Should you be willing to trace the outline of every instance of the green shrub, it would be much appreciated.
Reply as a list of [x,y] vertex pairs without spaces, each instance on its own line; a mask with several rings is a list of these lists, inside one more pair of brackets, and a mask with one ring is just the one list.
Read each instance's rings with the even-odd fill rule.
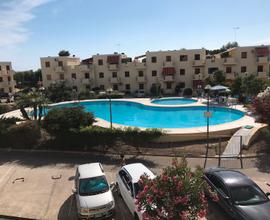
[[6,146],[4,147],[21,148],[29,148],[27,149],[34,147],[38,142],[41,136],[41,133],[40,128],[37,122],[35,121],[27,121],[17,125],[13,125],[9,128],[6,136],[7,138]]
[[[124,94],[122,93],[112,93],[111,95],[110,93],[110,98],[113,99],[123,98],[124,96]],[[109,94],[108,96],[105,92],[105,94],[100,94],[98,95],[98,99],[104,99],[109,97]]]
[[8,131],[9,130],[7,129],[13,125],[15,125],[17,121],[20,121],[20,119],[14,117],[8,118],[4,117],[0,117],[0,138],[1,140],[1,135],[5,135]]
[[95,98],[95,95],[92,91],[92,93],[89,91],[83,91],[78,94],[78,99],[81,100],[87,99],[91,99]]
[[95,121],[94,117],[91,113],[87,112],[84,111],[82,107],[70,107],[68,108],[54,108],[48,112],[48,113],[44,118],[43,125],[46,130],[50,133],[54,135],[58,135],[62,133],[66,133],[72,130],[78,130],[82,127],[84,127],[92,125]]

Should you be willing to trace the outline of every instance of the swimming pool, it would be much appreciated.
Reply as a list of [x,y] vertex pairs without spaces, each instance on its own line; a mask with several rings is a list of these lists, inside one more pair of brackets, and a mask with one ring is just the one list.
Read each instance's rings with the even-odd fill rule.
[[[206,126],[206,118],[204,117],[204,113],[206,110],[206,106],[197,106],[175,107],[167,107],[149,106],[134,102],[128,101],[120,101],[112,100],[112,119],[113,123],[128,126],[132,126],[146,128],[190,128]],[[77,103],[70,103],[57,105],[55,106],[63,107],[80,106],[84,107],[85,111],[93,113],[95,117],[103,119],[109,122],[110,120],[109,101],[101,100],[103,101],[89,101]],[[216,125],[225,123],[240,119],[244,116],[243,112],[233,109],[224,108],[220,107],[210,107],[210,111],[212,112],[212,116],[210,119],[210,125]]]
[[197,102],[197,101],[193,99],[185,98],[163,98],[161,99],[154,99],[154,100],[150,102],[154,104],[165,105],[176,105],[193,104]]

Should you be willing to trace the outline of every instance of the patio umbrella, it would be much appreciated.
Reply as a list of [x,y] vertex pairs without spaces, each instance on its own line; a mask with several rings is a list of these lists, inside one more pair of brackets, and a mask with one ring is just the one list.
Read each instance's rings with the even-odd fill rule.
[[218,85],[211,87],[211,89],[209,90],[214,91],[227,90],[229,90],[229,88],[225,86],[219,85]]

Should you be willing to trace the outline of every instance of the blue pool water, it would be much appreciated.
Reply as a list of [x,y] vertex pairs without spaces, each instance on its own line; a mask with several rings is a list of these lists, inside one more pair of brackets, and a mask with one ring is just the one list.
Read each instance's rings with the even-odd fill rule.
[[[206,119],[204,116],[204,112],[206,111],[206,107],[202,106],[184,107],[159,107],[147,106],[137,103],[126,101],[112,101],[112,117],[113,123],[129,126],[133,126],[147,128],[188,128],[206,126]],[[109,101],[94,101],[92,102],[83,102],[72,104],[73,103],[66,104],[56,105],[60,107],[83,106],[85,111],[92,112],[94,116],[105,120],[110,122]],[[215,125],[233,121],[239,119],[244,116],[243,112],[237,110],[219,107],[210,107],[210,111],[212,112],[212,116],[210,119],[210,125]]]
[[183,98],[165,98],[163,99],[156,99],[151,102],[152,103],[162,105],[178,105],[189,104],[196,103],[197,101],[193,99]]

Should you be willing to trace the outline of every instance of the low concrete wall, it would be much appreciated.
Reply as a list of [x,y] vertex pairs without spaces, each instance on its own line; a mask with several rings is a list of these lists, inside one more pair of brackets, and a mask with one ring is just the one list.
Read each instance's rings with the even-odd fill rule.
[[[166,134],[156,139],[155,142],[160,143],[182,142],[190,141],[205,140],[206,140],[207,133],[205,132],[201,132],[203,133],[195,133],[177,134]],[[231,137],[239,128],[232,128],[234,129],[230,129],[226,130],[209,132],[209,139],[214,139],[227,137]]]

